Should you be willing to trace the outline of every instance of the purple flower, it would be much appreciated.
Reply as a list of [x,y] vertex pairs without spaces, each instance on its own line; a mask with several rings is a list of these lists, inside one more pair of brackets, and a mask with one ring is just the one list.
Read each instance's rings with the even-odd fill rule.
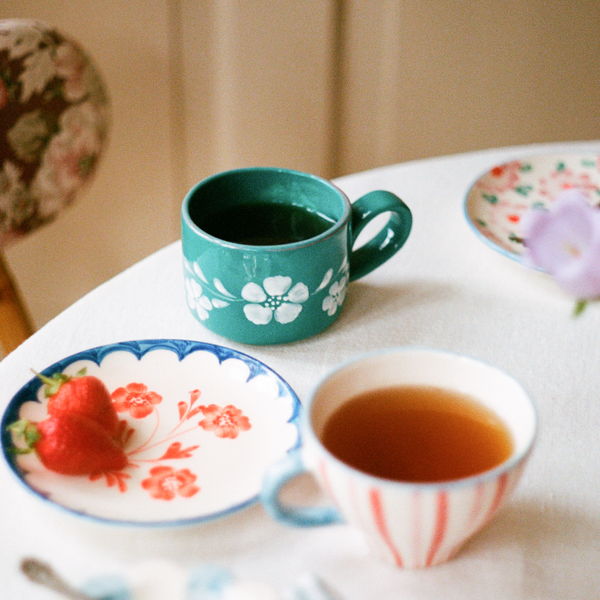
[[600,210],[591,206],[583,193],[576,190],[569,190],[558,195],[550,210],[534,210],[527,214],[522,223],[526,249],[524,257],[528,263],[549,273],[565,291],[580,300],[600,299]]

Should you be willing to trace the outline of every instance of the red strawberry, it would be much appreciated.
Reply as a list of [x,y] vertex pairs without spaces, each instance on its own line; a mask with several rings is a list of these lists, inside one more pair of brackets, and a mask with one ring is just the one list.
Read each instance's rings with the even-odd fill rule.
[[[43,465],[50,470],[67,475],[92,475],[110,471],[118,471],[127,466],[128,460],[123,450],[97,422],[77,414],[62,414],[57,416],[51,416],[39,423],[35,423],[22,420],[12,424],[9,428],[23,436],[29,448],[35,450]],[[21,450],[18,452],[27,452],[27,449]]]
[[101,380],[93,376],[85,375],[85,370],[81,370],[74,378],[58,372],[50,378],[42,375],[37,375],[46,385],[45,395],[49,398],[47,413],[52,416],[58,416],[66,414],[73,414],[83,416],[95,421],[107,431],[111,437],[116,437],[119,433],[119,419],[106,386]]

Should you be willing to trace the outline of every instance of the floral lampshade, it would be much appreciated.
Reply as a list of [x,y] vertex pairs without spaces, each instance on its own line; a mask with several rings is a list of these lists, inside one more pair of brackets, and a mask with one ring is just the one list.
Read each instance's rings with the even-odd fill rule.
[[0,248],[55,218],[61,209],[73,202],[78,194],[89,182],[96,169],[109,130],[109,102],[106,89],[100,75],[90,59],[78,45],[55,30],[38,22],[18,19],[0,20]]

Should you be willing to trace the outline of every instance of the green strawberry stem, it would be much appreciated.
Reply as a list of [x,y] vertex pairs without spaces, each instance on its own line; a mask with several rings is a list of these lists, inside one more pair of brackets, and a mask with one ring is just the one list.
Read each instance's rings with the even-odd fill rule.
[[41,436],[38,428],[36,424],[25,419],[21,419],[7,426],[7,430],[11,431],[16,435],[17,439],[23,439],[26,445],[25,448],[16,447],[11,448],[11,452],[18,454],[26,454],[31,452],[34,446]]
[[[53,396],[57,393],[62,385],[74,378],[63,373],[56,373],[49,377],[35,371],[36,370],[31,369],[34,374],[44,383],[46,387],[44,393],[46,398]],[[86,368],[84,366],[74,377],[79,377],[84,376],[86,372]]]

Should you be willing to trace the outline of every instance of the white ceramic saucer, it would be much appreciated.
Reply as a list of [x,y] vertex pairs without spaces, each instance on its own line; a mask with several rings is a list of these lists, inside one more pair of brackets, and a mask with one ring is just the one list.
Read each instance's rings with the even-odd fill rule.
[[59,475],[45,468],[34,453],[21,455],[10,452],[14,441],[6,426],[22,417],[39,422],[47,416],[47,400],[40,380],[34,376],[10,401],[2,421],[2,443],[4,454],[12,470],[27,487],[46,501],[72,512],[106,522],[139,525],[176,525],[212,519],[243,508],[257,499],[266,469],[299,443],[297,419],[300,404],[293,390],[274,371],[254,358],[228,348],[198,342],[178,340],[146,340],[113,344],[84,351],[64,359],[42,371],[49,376],[60,371],[73,376],[85,366],[87,375],[95,375],[103,381],[119,407],[118,415],[134,431],[124,447],[130,463],[122,472],[105,474],[99,477]]
[[464,207],[467,220],[477,235],[487,244],[508,257],[519,260],[524,250],[520,225],[522,217],[529,209],[548,207],[561,192],[567,189],[577,188],[586,195],[591,204],[596,205],[600,203],[600,156],[594,155],[542,155],[511,161],[494,167],[478,178],[468,191]]

